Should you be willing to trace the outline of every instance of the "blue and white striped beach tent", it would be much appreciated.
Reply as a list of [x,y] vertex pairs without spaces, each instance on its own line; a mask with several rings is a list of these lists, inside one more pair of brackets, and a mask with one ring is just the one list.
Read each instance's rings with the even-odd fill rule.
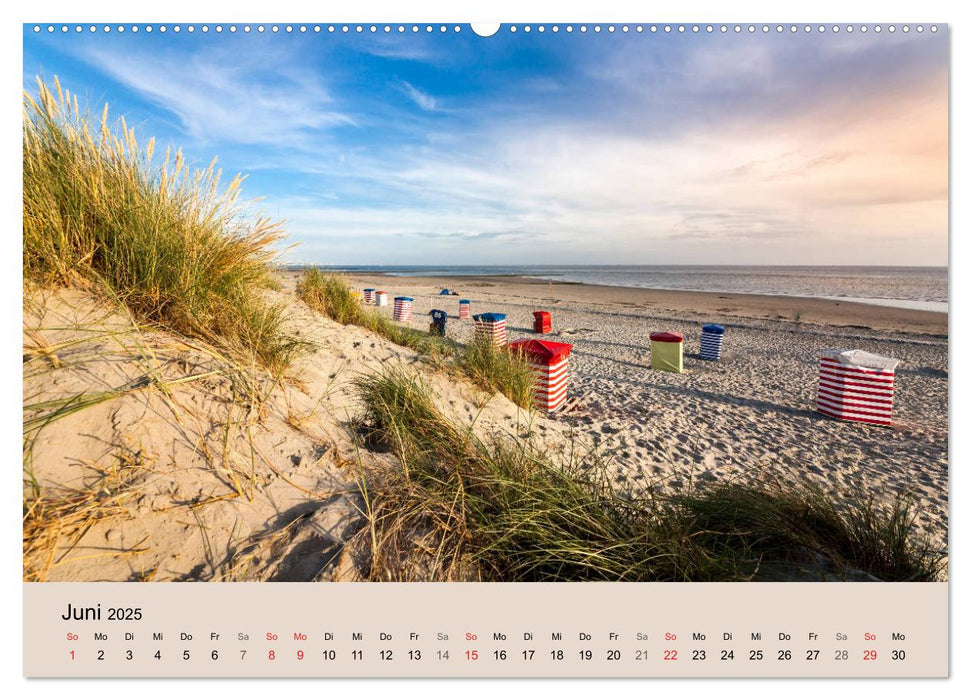
[[700,346],[700,357],[705,360],[709,360],[716,361],[720,360],[723,339],[725,330],[723,326],[715,324],[707,324],[702,327],[702,332]]

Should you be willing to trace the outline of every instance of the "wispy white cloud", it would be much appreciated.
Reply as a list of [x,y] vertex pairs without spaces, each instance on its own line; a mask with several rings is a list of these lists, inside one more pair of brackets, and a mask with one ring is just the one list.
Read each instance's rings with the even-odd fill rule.
[[436,99],[431,95],[420,90],[407,81],[401,80],[398,85],[404,94],[421,109],[429,112],[436,111]]
[[262,52],[252,56],[238,55],[230,56],[218,51],[202,52],[189,55],[165,53],[142,55],[136,52],[117,53],[103,48],[88,48],[81,57],[108,75],[177,117],[189,135],[202,142],[285,145],[292,146],[317,136],[319,131],[338,125],[354,125],[354,120],[349,115],[335,108],[333,99],[314,72],[300,69],[295,56],[278,52]]

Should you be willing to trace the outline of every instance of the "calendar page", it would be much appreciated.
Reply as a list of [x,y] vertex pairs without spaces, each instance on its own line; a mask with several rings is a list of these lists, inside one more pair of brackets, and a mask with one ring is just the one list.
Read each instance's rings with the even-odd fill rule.
[[29,678],[340,677],[508,678],[815,677],[948,677],[949,29],[945,23],[531,23],[123,22],[23,24],[23,674]]

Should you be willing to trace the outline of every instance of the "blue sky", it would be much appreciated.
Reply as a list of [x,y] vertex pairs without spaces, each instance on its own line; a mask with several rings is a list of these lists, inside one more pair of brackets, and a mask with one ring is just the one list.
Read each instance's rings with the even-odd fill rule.
[[215,155],[226,173],[247,172],[244,196],[261,199],[254,207],[287,222],[290,261],[330,264],[947,264],[947,32],[718,33],[507,31],[483,39],[470,31],[426,32],[300,33],[186,32],[36,33],[24,27],[24,85],[31,90],[35,76],[54,77],[98,111],[104,101],[142,137],[155,136],[204,167]]

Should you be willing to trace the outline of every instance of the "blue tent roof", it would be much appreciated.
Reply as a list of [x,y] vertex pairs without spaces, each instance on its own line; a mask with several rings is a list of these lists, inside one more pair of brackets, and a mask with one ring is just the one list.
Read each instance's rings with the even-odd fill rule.
[[414,299],[410,297],[395,297],[395,301],[414,301]]
[[505,314],[497,313],[484,313],[473,316],[473,319],[478,321],[495,322],[505,320],[506,316]]
[[720,335],[725,333],[725,329],[723,326],[716,324],[708,324],[703,326],[702,330],[709,333],[712,333]]

